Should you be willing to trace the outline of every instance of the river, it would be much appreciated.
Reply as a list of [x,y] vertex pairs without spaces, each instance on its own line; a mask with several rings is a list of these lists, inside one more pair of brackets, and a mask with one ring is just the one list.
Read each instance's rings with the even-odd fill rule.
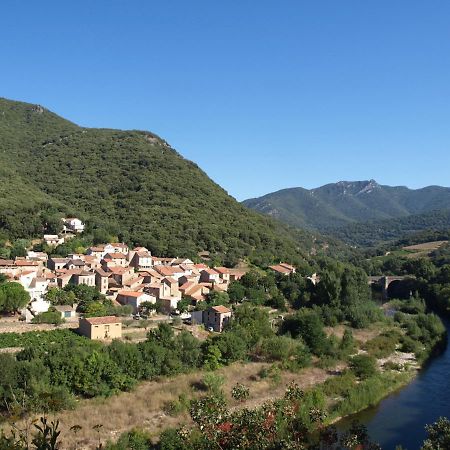
[[[340,421],[337,425],[340,430],[346,430],[354,419],[366,426],[372,440],[380,444],[383,450],[395,449],[397,444],[408,450],[419,450],[426,435],[424,425],[432,423],[442,416],[450,417],[450,349],[448,344],[446,348],[440,355],[433,357],[412,382],[397,392],[389,396],[377,405]],[[450,334],[450,325],[449,321],[444,322]]]

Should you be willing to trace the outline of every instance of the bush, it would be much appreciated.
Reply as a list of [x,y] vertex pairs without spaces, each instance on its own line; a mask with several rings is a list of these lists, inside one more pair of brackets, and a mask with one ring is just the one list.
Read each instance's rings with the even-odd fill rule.
[[395,350],[401,338],[400,334],[396,332],[392,333],[390,332],[379,335],[368,341],[364,344],[363,349],[367,351],[369,355],[370,355],[376,358],[384,358],[392,354]]
[[421,350],[421,346],[420,343],[408,336],[405,336],[402,338],[400,350],[403,352],[408,353],[415,353]]
[[323,384],[322,388],[325,394],[332,397],[341,396],[346,392],[352,389],[356,383],[356,379],[355,374],[351,371],[345,371],[340,375],[327,379]]
[[350,367],[352,371],[358,378],[362,379],[366,379],[374,375],[378,372],[376,361],[374,357],[367,355],[358,355],[351,358],[350,363]]
[[32,319],[32,323],[38,324],[43,323],[58,325],[59,325],[66,321],[61,317],[61,313],[57,311],[51,310],[49,310],[49,311],[41,313],[36,316]]
[[177,416],[182,413],[188,410],[189,410],[190,404],[190,399],[184,394],[180,394],[177,400],[174,400],[167,403],[164,408],[166,413],[171,416]]
[[267,338],[263,340],[259,348],[260,355],[265,360],[269,362],[286,360],[294,354],[297,348],[298,343],[294,340],[288,337],[282,336],[272,336],[274,337]]
[[232,388],[231,396],[236,400],[242,402],[248,399],[250,393],[249,388],[242,384],[238,383]]
[[220,393],[221,392],[221,388],[225,382],[225,378],[221,375],[214,373],[210,372],[205,374],[202,381],[203,385],[205,386],[207,390],[214,394]]
[[146,432],[136,429],[122,434],[121,435],[116,443],[108,443],[105,448],[107,450],[147,450],[151,447],[151,443],[150,436]]

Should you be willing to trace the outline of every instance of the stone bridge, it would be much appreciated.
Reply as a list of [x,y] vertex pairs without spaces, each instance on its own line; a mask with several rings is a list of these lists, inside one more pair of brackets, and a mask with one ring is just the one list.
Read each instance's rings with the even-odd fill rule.
[[386,276],[369,276],[368,281],[369,285],[376,284],[380,285],[382,288],[382,296],[384,300],[388,299],[388,289],[391,283],[398,281],[403,281],[407,279],[414,279],[415,277],[411,275],[399,276]]

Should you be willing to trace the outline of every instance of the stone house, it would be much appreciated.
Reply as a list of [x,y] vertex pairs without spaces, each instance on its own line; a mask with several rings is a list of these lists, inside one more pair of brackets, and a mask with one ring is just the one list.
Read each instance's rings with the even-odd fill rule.
[[224,306],[221,305],[212,307],[203,312],[203,322],[207,328],[211,327],[214,331],[218,332],[222,332],[225,325],[230,321],[232,313],[230,309]]
[[78,330],[81,335],[93,340],[104,340],[120,338],[122,337],[122,324],[120,318],[113,316],[105,316],[101,317],[81,318],[79,322],[79,326]]
[[50,257],[47,261],[47,266],[50,270],[55,271],[65,268],[70,259],[66,258],[62,258]]
[[117,295],[116,299],[120,304],[125,305],[131,305],[133,308],[133,313],[137,313],[141,304],[144,302],[149,302],[155,304],[156,302],[156,297],[143,292],[137,291],[124,290],[120,290]]
[[63,223],[63,230],[66,231],[71,231],[77,233],[81,233],[85,230],[85,225],[80,219],[76,218],[64,218],[62,219]]
[[200,282],[213,283],[219,283],[221,282],[220,273],[213,269],[208,268],[200,271]]

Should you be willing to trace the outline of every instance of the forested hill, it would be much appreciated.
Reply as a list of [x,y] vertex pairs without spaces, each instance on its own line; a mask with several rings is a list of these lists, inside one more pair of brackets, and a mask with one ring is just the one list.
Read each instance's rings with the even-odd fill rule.
[[348,182],[344,181],[327,185],[311,190],[300,188],[285,189],[258,198],[246,200],[242,203],[248,207],[271,216],[296,227],[314,229],[323,231],[333,227],[343,226],[353,223],[390,219],[426,213],[432,211],[450,209],[450,188],[435,186],[431,186],[415,190],[400,186],[392,187],[379,184],[373,180],[365,181]]
[[430,233],[426,240],[440,240],[440,236],[439,232],[445,231],[447,234],[450,227],[450,209],[444,210],[433,211],[421,214],[385,220],[362,223],[353,223],[346,226],[336,228],[330,227],[326,232],[343,241],[349,244],[364,247],[372,247],[402,239],[404,240],[404,245],[412,245],[407,243],[408,239],[412,239],[417,233],[426,231]]
[[292,259],[326,245],[310,233],[294,231],[244,207],[229,195],[193,163],[183,158],[163,140],[150,132],[82,128],[60,117],[40,106],[0,99],[0,231],[4,239],[41,236],[47,223],[47,231],[64,215],[75,215],[85,220],[90,230],[96,230],[133,244],[145,245],[158,255],[191,256],[203,249],[233,260],[249,255],[258,260]]

